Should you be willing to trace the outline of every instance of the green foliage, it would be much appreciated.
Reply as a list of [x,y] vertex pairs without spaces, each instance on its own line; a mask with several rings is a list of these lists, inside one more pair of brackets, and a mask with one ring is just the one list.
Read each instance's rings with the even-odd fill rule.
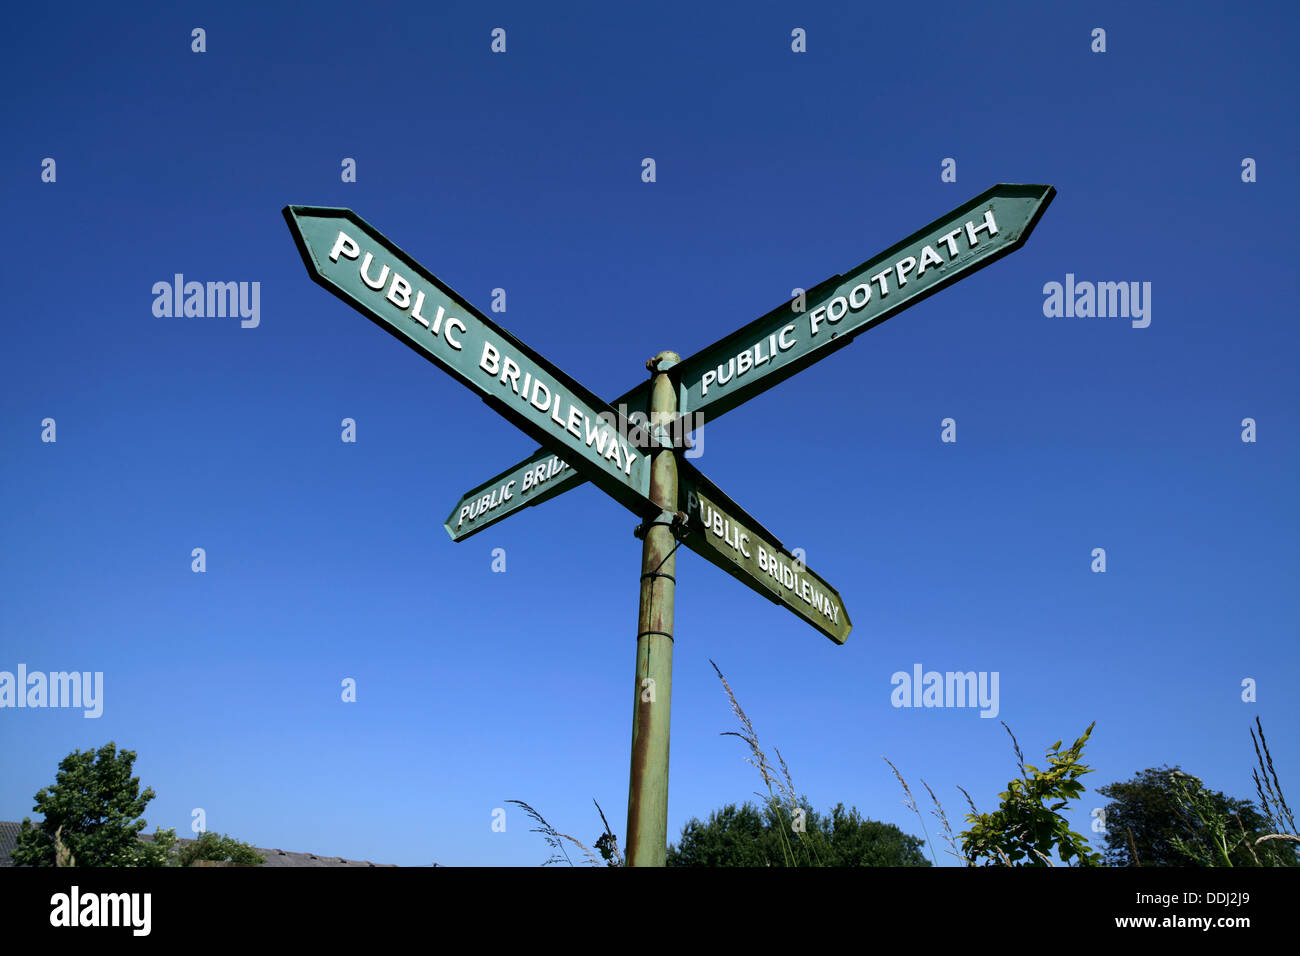
[[732,867],[759,866],[930,866],[921,849],[924,841],[901,831],[897,826],[863,818],[855,808],[846,810],[840,802],[827,815],[819,814],[801,797],[794,813],[780,800],[772,799],[762,808],[750,802],[738,807],[734,803],[712,813],[706,823],[694,818],[684,826],[680,843],[668,846],[668,866]]
[[1100,788],[1098,792],[1111,801],[1104,808],[1106,828],[1105,862],[1114,866],[1187,866],[1256,865],[1256,859],[1265,864],[1287,865],[1287,854],[1295,866],[1294,850],[1268,842],[1255,849],[1255,841],[1270,830],[1269,823],[1251,803],[1205,788],[1199,778],[1184,773],[1179,767],[1162,767],[1143,770],[1132,778]]
[[597,839],[594,844],[601,857],[606,861],[608,866],[617,866],[622,865],[618,856],[617,838],[611,833],[606,832],[601,834]]
[[266,860],[249,844],[212,832],[203,832],[199,838],[191,843],[181,846],[176,855],[177,866],[188,867],[198,860],[253,865],[260,865]]
[[1177,815],[1186,828],[1188,835],[1178,834],[1171,838],[1171,847],[1191,865],[1208,867],[1215,866],[1233,866],[1232,853],[1240,850],[1253,851],[1243,825],[1241,834],[1230,833],[1229,815],[1221,805],[1222,794],[1207,791],[1199,779],[1176,770],[1167,776],[1175,796]]
[[619,848],[617,838],[610,828],[607,820],[597,801],[593,798],[594,803],[602,820],[603,831],[594,843],[602,858],[606,861],[606,865],[612,867],[620,867],[625,865],[624,860]]
[[1023,755],[1012,733],[1012,740],[1022,777],[1010,781],[1007,791],[1000,794],[1000,807],[992,813],[980,814],[973,808],[967,819],[972,827],[961,834],[965,856],[970,864],[1050,866],[1053,852],[1068,865],[1072,859],[1082,866],[1101,864],[1101,855],[1092,851],[1084,837],[1070,829],[1065,818],[1058,813],[1069,801],[1078,797],[1085,787],[1077,779],[1093,770],[1080,762],[1083,750],[1094,726],[1094,721],[1069,749],[1060,751],[1061,741],[1057,741],[1046,753],[1051,768],[1045,771],[1024,763]]
[[175,841],[174,829],[156,831],[151,844],[137,838],[147,823],[140,817],[155,794],[150,787],[141,792],[138,778],[130,776],[137,753],[125,750],[118,752],[113,741],[95,751],[74,751],[61,761],[55,784],[36,793],[34,809],[43,815],[43,821],[34,827],[29,817],[24,820],[12,858],[15,865],[54,866],[61,861],[74,861],[77,866],[166,866],[169,862],[169,852]]

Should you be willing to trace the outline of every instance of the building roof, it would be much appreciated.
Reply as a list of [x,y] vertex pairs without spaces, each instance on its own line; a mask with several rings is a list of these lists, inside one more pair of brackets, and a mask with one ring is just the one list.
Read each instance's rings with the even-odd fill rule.
[[[265,858],[264,867],[389,867],[395,864],[379,864],[367,861],[351,860],[340,857],[301,852],[291,852],[280,849],[255,848]],[[9,821],[0,821],[0,867],[14,867],[11,855],[16,846],[22,823]],[[176,847],[194,843],[194,839],[178,838]],[[141,833],[139,839],[152,842],[152,834]]]
[[22,825],[18,822],[0,821],[0,867],[9,867],[13,866],[11,855],[17,845],[17,838]]

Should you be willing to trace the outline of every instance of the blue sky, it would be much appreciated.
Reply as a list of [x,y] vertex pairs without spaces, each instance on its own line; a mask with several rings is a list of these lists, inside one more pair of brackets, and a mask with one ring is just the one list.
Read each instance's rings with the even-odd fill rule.
[[[1052,183],[1059,193],[1027,244],[708,426],[699,467],[841,592],[856,628],[843,648],[694,555],[679,551],[668,833],[760,787],[709,659],[720,665],[766,746],[781,748],[799,789],[821,810],[840,801],[919,834],[882,754],[935,789],[955,824],[965,811],[960,784],[988,811],[1016,770],[1004,719],[1030,759],[1097,722],[1086,752],[1091,789],[1169,762],[1236,797],[1253,797],[1249,727],[1261,716],[1284,787],[1300,788],[1298,415],[1296,8],[1287,4],[1132,9],[1126,4],[842,8],[824,4],[666,5],[462,5],[195,6],[114,12],[79,4],[14,12],[7,31],[0,184],[6,215],[0,405],[0,669],[103,671],[103,716],[65,709],[0,709],[0,819],[22,819],[67,752],[113,741],[140,754],[135,770],[157,793],[146,819],[188,836],[193,808],[204,808],[208,827],[260,845],[405,864],[534,865],[548,850],[508,799],[525,799],[565,833],[596,838],[595,798],[624,837],[640,551],[630,513],[589,484],[454,545],[441,524],[460,495],[537,447],[467,389],[309,281],[279,210],[287,203],[350,206],[484,312],[496,287],[508,291],[502,324],[596,393],[613,398],[644,377],[644,360],[665,348],[687,356],[826,277],[855,265],[997,182]],[[968,708],[894,708],[890,675],[923,669],[999,673],[998,720]],[[1045,316],[1043,285],[1075,279],[1151,283],[1151,322]],[[187,280],[260,282],[260,320],[155,317],[154,283]],[[1090,789],[1068,814],[1092,839],[1089,810],[1106,802]],[[507,52],[490,52],[492,28],[506,29]],[[206,29],[206,53],[191,52],[192,28]],[[340,181],[343,158],[356,159],[357,182]],[[357,442],[340,441],[342,419],[356,420]],[[791,51],[792,29],[806,30],[807,53]]]

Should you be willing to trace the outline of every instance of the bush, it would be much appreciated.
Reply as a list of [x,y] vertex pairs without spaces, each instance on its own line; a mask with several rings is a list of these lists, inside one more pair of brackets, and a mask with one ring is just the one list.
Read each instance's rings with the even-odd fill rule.
[[176,855],[177,865],[185,867],[191,866],[197,861],[228,862],[247,865],[260,865],[266,860],[249,844],[212,832],[204,832],[194,842],[181,846]]

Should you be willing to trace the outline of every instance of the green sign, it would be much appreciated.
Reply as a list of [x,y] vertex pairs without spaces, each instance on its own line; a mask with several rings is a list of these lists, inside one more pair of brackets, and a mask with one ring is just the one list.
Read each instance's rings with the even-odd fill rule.
[[678,459],[679,504],[688,516],[687,533],[679,539],[698,554],[729,573],[761,595],[790,609],[838,644],[844,644],[853,626],[839,594],[756,520],[737,505],[687,461]]
[[289,206],[282,210],[312,279],[471,388],[491,406],[631,510],[647,517],[660,511],[649,501],[649,444],[643,431],[629,425],[615,410],[474,308],[355,213],[337,208]]
[[850,343],[855,336],[1017,249],[1026,239],[1055,195],[1053,186],[1000,184],[977,196],[846,273],[828,279],[806,293],[803,311],[794,312],[795,303],[786,303],[685,360],[673,372],[680,389],[679,413],[690,416],[692,427],[720,415]]
[[[466,493],[453,509],[444,526],[453,541],[460,541],[495,524],[524,507],[538,504],[582,483],[584,479],[581,473],[570,467],[547,447],[542,447],[526,460]],[[630,439],[634,446],[644,446],[648,418],[649,386],[642,383],[614,401],[613,409],[628,426]]]
[[[772,534],[704,476],[688,460],[678,458],[679,506],[688,515],[687,534],[681,538],[688,547],[773,602],[783,604],[841,645],[845,642],[852,625],[839,595]],[[524,463],[487,481],[464,496],[444,524],[453,541],[463,540],[522,508],[538,504],[571,488],[582,479],[554,453],[541,449]]]
[[582,482],[579,473],[567,465],[553,452],[543,448],[521,464],[489,480],[466,494],[453,509],[444,526],[453,541],[459,541],[487,528],[523,507],[539,504]]
[[[856,336],[963,277],[968,276],[1023,245],[1057,192],[1051,185],[997,184],[847,273],[826,280],[806,293],[803,312],[793,311],[796,304],[788,302],[681,362],[669,372],[679,384],[679,432],[690,431],[843,347]],[[615,401],[614,408],[626,417],[641,414],[649,407],[649,383],[642,383]],[[475,524],[477,531],[508,516],[528,502],[511,498],[488,510],[489,520]],[[550,486],[547,498],[581,484],[582,476],[572,471]],[[536,466],[542,460],[535,456],[504,475]],[[449,528],[454,540],[466,537]],[[476,496],[471,491],[457,508]]]

